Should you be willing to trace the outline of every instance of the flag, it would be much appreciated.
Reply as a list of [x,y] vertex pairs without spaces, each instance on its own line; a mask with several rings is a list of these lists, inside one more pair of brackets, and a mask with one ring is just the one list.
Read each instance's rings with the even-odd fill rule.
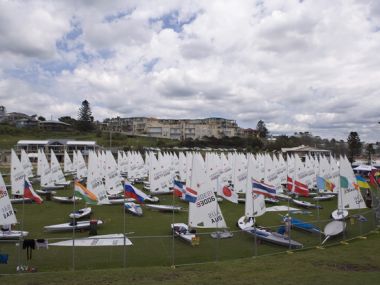
[[340,187],[343,188],[347,188],[349,187],[349,183],[347,178],[344,176],[340,176]]
[[24,180],[24,198],[29,198],[36,202],[38,204],[42,204],[43,201],[41,197],[37,194],[34,191],[31,184],[25,178]]
[[94,204],[92,205],[98,204],[98,200],[97,196],[84,186],[85,185],[80,184],[78,180],[76,179],[74,182],[74,193],[79,196],[82,197],[87,204]]
[[193,203],[195,203],[197,198],[197,192],[194,190],[188,187],[187,187],[177,180],[174,180],[173,194],[181,198],[186,201]]
[[293,179],[291,177],[287,176],[287,188],[290,193],[293,189]]
[[131,185],[129,181],[125,180],[124,188],[126,197],[135,199],[138,202],[143,203],[146,198],[149,196],[145,194],[145,193]]
[[369,173],[370,183],[372,185],[376,187],[380,186],[379,185],[379,172],[377,171],[373,171]]
[[184,185],[179,181],[178,180],[174,180],[173,193],[176,196],[181,198],[185,193],[186,195],[186,189]]
[[380,171],[375,171],[374,173],[374,177],[377,184],[378,185],[380,185]]
[[233,187],[226,185],[225,186],[220,189],[219,188],[218,195],[219,195],[223,197],[225,199],[229,201],[234,203],[238,203],[238,194],[231,189]]
[[186,187],[186,193],[184,199],[186,201],[193,203],[195,203],[197,199],[197,191],[194,190],[188,187]]
[[356,175],[357,182],[360,188],[370,189],[370,187],[367,181],[362,176],[358,175]]
[[317,176],[317,185],[318,189],[333,191],[335,187],[335,184],[330,181],[329,180],[319,176]]
[[252,179],[252,188],[254,193],[261,194],[267,197],[275,198],[276,196],[276,192],[277,192],[275,187],[271,185],[260,182],[254,179]]
[[290,177],[288,175],[287,180],[287,187],[288,191],[290,191],[301,195],[302,196],[309,196],[309,192],[308,187],[307,185],[296,180],[294,180]]
[[303,196],[309,196],[309,192],[308,187],[307,185],[296,180],[294,180],[294,192]]

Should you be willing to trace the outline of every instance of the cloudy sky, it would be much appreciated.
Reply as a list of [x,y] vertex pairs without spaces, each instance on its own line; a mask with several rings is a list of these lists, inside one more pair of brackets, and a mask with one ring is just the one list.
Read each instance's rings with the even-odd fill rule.
[[326,138],[346,139],[350,131],[357,131],[363,141],[380,141],[380,1],[376,0],[307,0],[187,1],[183,0],[135,1],[10,1],[0,0],[0,105],[4,105],[8,112],[16,111],[40,115],[55,119],[66,114],[77,118],[78,107],[85,98],[90,102],[95,119],[102,120],[109,117],[151,116],[165,118],[201,118],[214,116],[235,119],[241,127],[254,127],[261,118],[271,132],[277,134],[290,134],[301,131],[308,131]]

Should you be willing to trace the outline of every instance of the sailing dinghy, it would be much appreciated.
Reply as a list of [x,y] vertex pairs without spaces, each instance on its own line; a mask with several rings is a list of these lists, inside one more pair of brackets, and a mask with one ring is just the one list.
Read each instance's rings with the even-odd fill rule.
[[192,160],[192,166],[190,183],[190,187],[186,187],[182,190],[185,191],[182,196],[185,200],[189,202],[189,212],[188,225],[181,223],[175,223],[171,224],[172,234],[193,245],[199,245],[199,237],[196,235],[195,228],[210,228],[223,229],[227,228],[225,221],[219,206],[214,192],[211,187],[211,182],[205,172],[203,159],[200,154],[194,154]]
[[346,223],[343,221],[339,221],[335,220],[327,224],[324,229],[324,233],[326,237],[322,243],[321,242],[322,246],[330,237],[335,236],[339,234],[343,233],[346,227]]
[[128,246],[132,245],[132,242],[123,234],[109,234],[107,235],[98,235],[85,238],[67,240],[54,243],[50,243],[49,246],[65,246],[72,247],[73,245],[77,247],[92,247],[115,246],[124,246],[124,245]]
[[124,204],[125,210],[136,216],[141,216],[143,215],[143,211],[141,205],[137,204],[133,202],[128,202]]
[[23,231],[17,231],[11,229],[11,225],[17,223],[15,212],[12,207],[8,192],[6,187],[1,172],[0,174],[0,208],[2,211],[0,217],[0,240],[17,239],[27,236],[29,232]]
[[52,199],[54,201],[62,203],[74,203],[74,201],[76,202],[82,200],[80,197],[73,196],[69,197],[57,196],[53,196]]
[[321,210],[322,206],[313,204],[309,202],[300,200],[292,199],[292,202],[298,206],[306,208],[320,208]]
[[72,219],[80,219],[84,217],[89,216],[92,212],[92,208],[90,207],[85,207],[87,208],[80,209],[69,214],[69,217]]
[[[74,221],[67,223],[58,224],[46,226],[44,228],[45,231],[53,232],[64,231],[81,230],[85,230],[89,229],[92,221],[88,220],[86,221]],[[95,220],[98,226],[103,224],[103,221],[101,220]]]
[[261,240],[264,241],[278,245],[288,247],[294,249],[302,248],[303,246],[302,244],[294,240],[289,239],[287,236],[280,234],[276,232],[272,232],[266,229],[257,227],[248,227],[243,229],[247,233],[252,235]]
[[156,210],[164,212],[178,212],[182,210],[182,207],[178,206],[170,205],[163,205],[149,204],[145,204],[145,207],[149,208],[153,210]]
[[348,210],[359,209],[367,208],[366,207],[365,203],[360,191],[360,188],[357,181],[347,157],[340,157],[340,178],[338,190],[337,206],[337,210],[333,211],[331,215],[334,220],[342,220],[348,218]]

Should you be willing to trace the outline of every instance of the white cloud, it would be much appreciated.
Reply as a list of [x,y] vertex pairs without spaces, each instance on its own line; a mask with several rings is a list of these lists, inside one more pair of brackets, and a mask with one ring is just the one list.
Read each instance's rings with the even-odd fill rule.
[[263,119],[271,132],[291,134],[298,131],[309,131],[316,135],[346,139],[350,131],[358,131],[363,140],[377,141],[380,80],[380,59],[377,54],[380,49],[380,6],[376,0],[304,1],[267,0],[263,1],[166,1],[154,5],[149,1],[90,1],[47,2],[43,1],[3,1],[0,5],[0,101],[8,110],[38,113],[47,117],[66,115],[76,116],[81,100],[88,99],[96,119],[117,116],[149,116],[173,118],[219,116],[235,119],[244,127],[255,127],[258,120]]

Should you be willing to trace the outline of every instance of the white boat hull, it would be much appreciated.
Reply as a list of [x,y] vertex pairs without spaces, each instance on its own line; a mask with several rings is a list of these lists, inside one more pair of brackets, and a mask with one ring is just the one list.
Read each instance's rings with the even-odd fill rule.
[[0,240],[9,240],[18,239],[22,237],[28,236],[29,232],[25,231],[13,231],[15,230],[8,231],[4,231],[0,230]]
[[166,205],[161,205],[149,204],[145,204],[145,207],[155,210],[167,212],[178,212],[182,210],[182,207],[178,206]]
[[[52,199],[54,201],[62,203],[74,203],[74,201],[73,197],[65,197],[57,196],[53,196]],[[83,200],[79,197],[75,197],[75,202],[76,202]]]
[[342,221],[335,220],[327,224],[324,229],[324,233],[326,237],[322,244],[323,245],[330,237],[335,236],[340,234],[344,231],[346,227],[346,223]]
[[[66,223],[53,225],[45,226],[44,229],[46,231],[55,231],[53,232],[62,231],[72,231],[73,229],[76,230],[85,230],[90,228],[90,225],[91,221],[77,221],[75,225],[72,223]],[[103,221],[99,220],[97,220],[97,224],[98,226],[103,224]]]
[[337,196],[335,195],[329,194],[331,195],[325,195],[314,197],[313,198],[314,201],[324,201],[333,199],[333,198]]
[[70,213],[69,217],[72,219],[78,219],[83,218],[89,216],[92,212],[92,208],[90,207],[86,207],[88,208],[84,208],[71,213]]
[[194,240],[198,239],[197,238],[196,234],[189,231],[189,226],[183,223],[173,223],[175,224],[171,224],[172,233],[176,236],[180,238],[186,242],[193,244]]
[[124,240],[124,235],[122,234],[111,234],[107,235],[103,235],[91,236],[91,237],[72,240],[67,240],[48,244],[51,246],[67,246],[72,247],[73,245],[77,247],[93,247],[116,246],[124,246],[124,245],[128,246],[133,245],[131,241],[130,241],[126,236]]
[[292,202],[298,206],[305,208],[317,208],[317,207],[321,208],[321,206],[318,206],[309,202],[305,201],[304,201],[293,199]]
[[138,216],[142,216],[143,215],[143,211],[141,206],[132,202],[128,202],[124,204],[125,210],[129,212],[134,215]]
[[347,218],[349,214],[347,210],[337,210],[333,211],[331,215],[334,220],[343,220]]
[[15,204],[30,203],[32,203],[32,199],[28,198],[11,198],[10,201],[13,204]]

